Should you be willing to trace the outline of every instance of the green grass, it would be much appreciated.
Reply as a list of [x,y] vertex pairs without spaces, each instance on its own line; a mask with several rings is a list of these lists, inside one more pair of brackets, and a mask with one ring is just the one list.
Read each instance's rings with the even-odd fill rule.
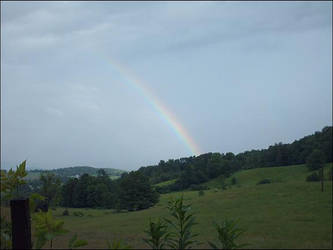
[[154,186],[159,187],[161,187],[169,185],[175,183],[177,179],[172,179],[167,181],[161,182],[159,183],[154,185]]
[[[295,165],[291,166],[264,168],[260,168],[240,171],[231,176],[227,178],[226,182],[229,186],[231,184],[231,180],[234,176],[237,180],[238,184],[237,186],[246,187],[255,185],[260,181],[267,178],[270,179],[274,183],[302,182],[306,181],[306,178],[311,172],[307,169],[305,165]],[[211,188],[220,188],[222,181],[222,176],[209,181],[205,184]],[[329,163],[325,165],[324,172],[324,177],[327,179],[328,172],[333,163]]]
[[[240,185],[223,191],[216,188],[206,191],[204,196],[199,196],[197,191],[184,191],[184,197],[186,201],[192,203],[192,207],[197,219],[198,225],[194,226],[194,231],[201,235],[197,238],[203,243],[196,248],[209,248],[207,241],[215,241],[217,236],[211,221],[227,218],[238,220],[239,226],[247,230],[240,239],[238,243],[249,243],[249,248],[332,248],[332,181],[325,181],[325,192],[320,192],[320,182],[306,182],[305,178],[309,173],[303,165],[297,166],[254,169],[240,172],[235,175]],[[54,248],[66,248],[70,237],[76,232],[80,238],[87,240],[89,244],[84,248],[106,248],[106,240],[121,239],[136,248],[148,248],[142,239],[150,218],[167,217],[168,213],[166,207],[168,199],[172,197],[177,197],[182,193],[170,193],[161,196],[160,202],[150,209],[134,212],[116,213],[112,210],[100,209],[69,209],[71,216],[62,216],[63,208],[57,208],[54,214],[65,221],[65,227],[70,230],[70,234],[60,237],[54,241]],[[255,185],[262,178],[273,178],[275,182],[263,185]],[[73,211],[80,211],[84,212],[84,217],[73,216]],[[207,183],[212,187],[218,184],[218,179]]]

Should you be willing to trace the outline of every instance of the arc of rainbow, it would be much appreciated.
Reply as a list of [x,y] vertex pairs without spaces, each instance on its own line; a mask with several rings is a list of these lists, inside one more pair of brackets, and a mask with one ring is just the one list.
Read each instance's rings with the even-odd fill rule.
[[146,101],[151,105],[156,112],[172,129],[180,140],[190,149],[191,153],[195,155],[199,155],[201,151],[199,147],[195,142],[193,138],[190,136],[188,132],[177,119],[174,114],[171,113],[161,102],[158,98],[154,96],[153,92],[148,88],[147,84],[145,84],[137,77],[131,72],[119,63],[112,60],[108,59],[112,66],[126,79],[128,84],[129,84],[133,87],[144,96]]

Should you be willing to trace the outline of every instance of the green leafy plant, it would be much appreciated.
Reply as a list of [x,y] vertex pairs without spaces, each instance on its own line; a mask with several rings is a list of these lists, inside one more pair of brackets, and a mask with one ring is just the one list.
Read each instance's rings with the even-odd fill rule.
[[51,209],[47,212],[38,212],[34,214],[33,213],[33,218],[35,226],[35,233],[36,241],[35,248],[40,249],[49,241],[50,243],[50,248],[52,248],[52,242],[54,238],[60,235],[62,235],[68,232],[68,230],[63,229],[64,222],[60,220],[55,219],[52,215]]
[[168,227],[166,223],[164,222],[159,218],[156,222],[154,222],[150,220],[149,222],[149,226],[148,230],[143,231],[148,235],[148,238],[142,239],[153,249],[163,249],[163,247],[167,244],[170,234],[169,232],[168,234]]
[[128,245],[120,240],[114,240],[110,242],[108,240],[107,243],[107,249],[112,249],[110,250],[117,249],[131,249],[131,246]]
[[36,193],[32,193],[29,198],[29,201],[30,213],[32,213],[36,210],[37,204],[40,201],[44,201],[45,199],[45,197],[40,195],[41,194]]
[[19,186],[26,183],[24,179],[23,178],[27,175],[26,168],[26,161],[24,161],[16,167],[16,171],[12,170],[12,168],[7,172],[3,170],[1,170],[0,175],[0,184],[1,198],[7,200],[11,199],[12,198],[19,198]]
[[78,239],[78,237],[76,233],[69,241],[68,246],[69,250],[70,249],[76,248],[87,245],[89,243],[85,240],[82,240]]
[[241,234],[245,232],[243,229],[238,228],[235,221],[231,220],[226,220],[219,224],[218,224],[214,222],[214,225],[217,231],[219,243],[218,245],[211,242],[208,242],[210,246],[214,249],[235,249],[243,247],[247,245],[248,244],[243,244],[239,245],[235,242],[239,237]]
[[195,222],[195,218],[191,212],[190,214],[191,205],[185,205],[184,202],[183,195],[179,198],[174,200],[170,200],[168,203],[168,208],[172,217],[173,217],[173,221],[165,218],[164,220],[173,228],[173,232],[170,233],[170,239],[168,244],[171,248],[176,249],[188,249],[195,243],[200,243],[193,239],[199,234],[193,234],[191,230],[193,226],[197,224]]

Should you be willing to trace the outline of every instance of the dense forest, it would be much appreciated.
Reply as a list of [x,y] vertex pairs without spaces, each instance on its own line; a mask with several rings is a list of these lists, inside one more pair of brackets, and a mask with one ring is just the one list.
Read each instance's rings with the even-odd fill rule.
[[[74,175],[73,168],[61,169],[56,173],[48,172],[42,173],[38,180],[31,180],[21,187],[20,192],[26,194],[37,192],[47,198],[47,206],[60,205],[66,207],[78,207],[113,208],[119,210],[138,210],[147,208],[157,203],[159,198],[159,193],[164,193],[187,189],[196,190],[205,189],[203,183],[218,176],[227,178],[235,172],[244,169],[261,168],[277,166],[285,166],[305,163],[312,152],[320,152],[321,162],[332,162],[332,126],[324,128],[320,131],[289,144],[278,143],[266,149],[247,151],[236,155],[230,152],[226,153],[207,153],[202,155],[165,161],[161,160],[158,165],[142,167],[135,171],[121,173],[121,177],[112,181],[105,169],[95,169],[87,168],[90,172],[74,177],[65,177],[62,173]],[[164,186],[153,185],[167,180],[175,180]]]

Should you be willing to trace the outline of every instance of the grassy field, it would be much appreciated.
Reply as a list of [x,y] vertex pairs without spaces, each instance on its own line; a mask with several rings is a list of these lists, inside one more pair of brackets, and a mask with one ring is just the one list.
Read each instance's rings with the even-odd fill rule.
[[[198,192],[194,191],[183,192],[187,202],[192,203],[193,210],[199,224],[194,227],[194,232],[200,233],[199,240],[203,243],[197,248],[208,248],[207,240],[215,240],[216,234],[211,221],[227,218],[237,219],[241,227],[248,231],[240,238],[240,243],[249,243],[251,248],[332,248],[332,182],[325,181],[325,192],[320,192],[320,183],[305,182],[305,178],[309,173],[304,166],[281,167],[249,170],[240,172],[235,175],[240,185],[227,190],[217,190],[213,189],[206,191],[204,196],[198,196]],[[141,240],[145,236],[144,231],[150,218],[167,217],[168,213],[166,206],[168,199],[172,197],[178,197],[181,193],[162,194],[160,201],[155,207],[142,211],[123,213],[116,213],[112,210],[82,209],[69,209],[71,216],[62,216],[63,208],[57,208],[54,214],[65,221],[65,226],[72,232],[77,232],[82,239],[86,239],[89,243],[85,248],[106,248],[106,240],[120,239],[137,248],[144,248],[148,246]],[[73,234],[69,234],[55,240],[54,244],[56,248],[66,247],[69,237]],[[263,185],[255,185],[262,178],[275,178],[276,182]],[[84,217],[72,216],[73,212],[78,210],[84,213]],[[217,185],[217,180],[207,183],[211,186]]]
[[[207,183],[212,189],[205,191],[205,196],[199,196],[197,191],[184,191],[184,197],[187,202],[192,204],[193,211],[196,215],[198,225],[194,226],[193,231],[200,234],[198,239],[203,244],[196,246],[198,248],[208,248],[207,240],[213,241],[217,238],[215,230],[212,224],[213,220],[219,221],[225,218],[236,219],[241,227],[247,230],[240,239],[238,243],[248,243],[250,248],[313,248],[317,249],[324,248],[332,248],[332,181],[325,181],[325,192],[320,192],[320,182],[305,182],[305,177],[310,174],[303,165],[297,166],[256,169],[243,171],[235,174],[239,184],[226,190],[216,189],[219,185],[219,179],[214,180]],[[180,196],[181,193],[171,193],[169,194],[161,195],[160,202],[152,208],[136,212],[116,213],[112,210],[100,209],[69,209],[70,216],[62,216],[63,208],[58,208],[53,212],[56,217],[65,221],[65,227],[72,232],[53,241],[54,248],[66,248],[70,237],[76,232],[81,239],[86,239],[89,244],[83,248],[106,248],[106,240],[121,239],[136,248],[148,248],[142,240],[145,236],[144,231],[147,227],[150,218],[169,217],[166,207],[168,199]],[[275,181],[270,184],[256,185],[262,178],[271,178]],[[84,213],[84,217],[77,217],[73,215],[73,211],[80,211]]]
[[[230,185],[231,184],[231,180],[234,176],[236,178],[238,183],[237,187],[246,187],[255,185],[261,180],[266,178],[270,179],[274,183],[302,182],[304,182],[309,174],[311,174],[305,165],[295,165],[295,166],[263,168],[259,168],[247,170],[240,171],[231,176],[227,178],[226,183]],[[220,188],[222,181],[222,177],[218,177],[204,184],[211,188]],[[332,163],[330,163],[325,165],[324,170],[324,178],[327,179],[328,173],[331,166],[332,168]]]
[[177,179],[172,179],[167,181],[161,182],[159,183],[154,185],[154,186],[159,187],[161,187],[169,185],[175,183]]

